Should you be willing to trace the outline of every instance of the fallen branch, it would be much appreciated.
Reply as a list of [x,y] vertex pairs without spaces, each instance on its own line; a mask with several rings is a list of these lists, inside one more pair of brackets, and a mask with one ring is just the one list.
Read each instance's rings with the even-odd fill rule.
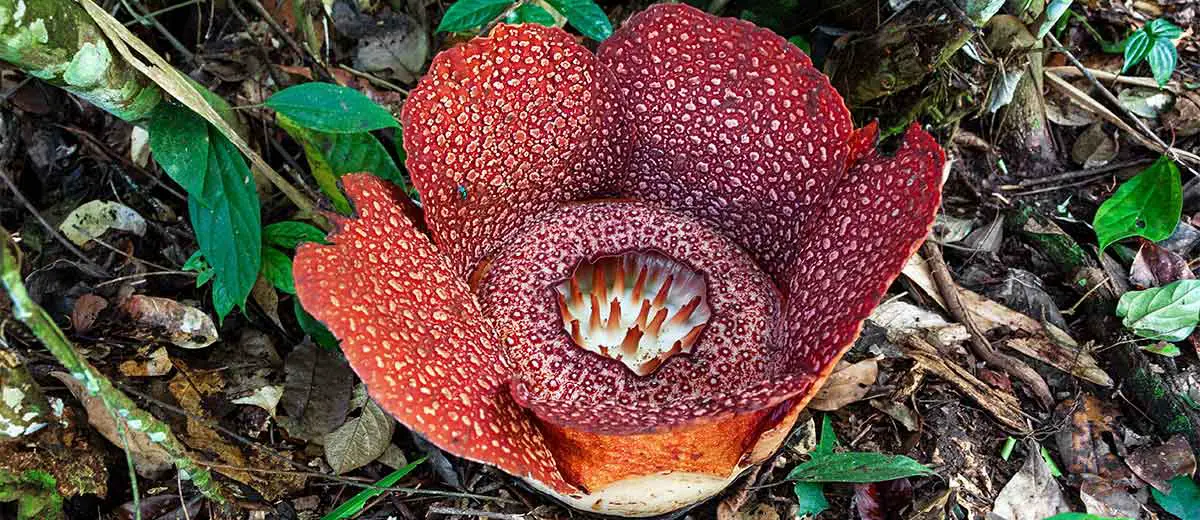
[[963,307],[958,291],[958,285],[952,279],[939,247],[934,242],[927,242],[922,248],[928,258],[932,274],[948,310],[955,319],[966,326],[971,335],[972,352],[985,362],[1002,370],[1025,383],[1046,409],[1052,408],[1054,400],[1048,386],[1040,375],[1026,364],[1017,359],[999,352],[994,349],[972,317]]
[[200,492],[213,501],[224,503],[225,499],[219,486],[209,471],[193,461],[182,443],[176,438],[167,425],[139,407],[127,396],[113,386],[111,382],[84,359],[61,330],[43,309],[30,298],[23,283],[20,271],[17,246],[7,231],[0,227],[0,282],[6,290],[13,303],[12,314],[27,326],[38,339],[73,377],[81,382],[88,393],[101,399],[110,412],[122,422],[126,429],[144,433],[153,441],[159,444],[171,457],[182,478],[191,480]]

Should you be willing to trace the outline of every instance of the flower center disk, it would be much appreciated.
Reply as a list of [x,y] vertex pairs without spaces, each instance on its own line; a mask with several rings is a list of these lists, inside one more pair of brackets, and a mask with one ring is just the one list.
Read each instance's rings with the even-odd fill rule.
[[632,252],[618,256],[607,256],[591,262],[580,262],[571,277],[555,287],[564,328],[576,345],[588,351],[617,360],[639,376],[651,375],[668,358],[677,354],[691,352],[712,314],[707,297],[707,286],[704,276],[675,261],[654,252]]

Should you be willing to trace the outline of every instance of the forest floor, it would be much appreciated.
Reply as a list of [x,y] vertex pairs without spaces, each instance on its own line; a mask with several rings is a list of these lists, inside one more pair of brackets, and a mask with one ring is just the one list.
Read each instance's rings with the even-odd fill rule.
[[[1047,16],[1009,6],[978,28],[969,9],[951,1],[717,0],[699,8],[755,21],[804,46],[845,97],[858,124],[877,119],[886,139],[916,119],[930,129],[951,159],[941,210],[931,239],[896,283],[778,455],[684,517],[759,520],[794,518],[809,506],[787,477],[816,444],[823,418],[830,418],[841,450],[907,455],[937,474],[872,483],[825,483],[826,518],[1041,520],[1066,510],[1115,518],[1200,518],[1200,494],[1193,478],[1200,439],[1199,304],[1182,296],[1148,303],[1129,296],[1197,278],[1200,253],[1200,81],[1200,5],[1184,0],[1051,2],[1068,10],[1040,41],[1031,36]],[[139,406],[174,430],[199,465],[212,470],[230,505],[219,507],[170,469],[172,458],[138,442],[121,448],[118,420],[97,403],[0,300],[0,382],[28,374],[60,415],[57,425],[0,444],[0,518],[16,518],[20,500],[51,501],[58,495],[68,519],[135,518],[135,495],[126,451],[136,454],[139,518],[317,519],[412,460],[425,459],[400,481],[343,518],[586,518],[494,469],[443,453],[398,424],[367,432],[371,406],[341,357],[305,338],[317,329],[295,310],[294,296],[260,278],[248,306],[217,321],[212,294],[188,260],[198,248],[184,192],[150,159],[146,132],[14,67],[0,66],[0,222],[21,250],[21,280],[82,356]],[[103,5],[178,69],[233,105],[247,140],[267,163],[319,201],[312,158],[263,103],[273,92],[309,81],[326,79],[358,90],[395,115],[435,53],[464,39],[434,31],[449,5],[439,1],[327,2],[124,0]],[[1125,40],[1159,18],[1181,29],[1168,40],[1179,56],[1168,82],[1160,87],[1147,60],[1123,73]],[[1096,210],[1139,173],[1159,191],[1139,187],[1135,235],[1099,249]],[[309,420],[290,416],[296,393],[315,392],[334,400],[332,416]],[[294,218],[288,199],[264,183],[259,188],[263,224]],[[334,432],[378,438],[372,458],[330,450]],[[599,4],[615,26],[646,3],[605,0]],[[71,218],[102,222],[78,243],[62,231]],[[1148,319],[1134,324],[1116,314],[1118,301],[1144,306]],[[1174,229],[1160,238],[1139,230],[1165,217]],[[402,158],[388,146],[391,168],[402,170]],[[373,133],[391,144],[394,128]],[[1182,197],[1182,211],[1170,208],[1171,197]],[[29,475],[53,474],[50,485]]]

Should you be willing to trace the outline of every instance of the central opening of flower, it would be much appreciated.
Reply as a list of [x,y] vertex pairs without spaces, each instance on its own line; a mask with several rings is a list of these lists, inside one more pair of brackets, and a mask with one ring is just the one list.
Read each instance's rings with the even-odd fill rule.
[[556,287],[564,329],[580,348],[620,361],[635,374],[643,376],[653,373],[669,357],[682,352],[690,352],[711,316],[705,277],[680,263],[654,252],[633,252],[622,255],[603,257],[593,262],[584,261],[576,267],[573,276]]

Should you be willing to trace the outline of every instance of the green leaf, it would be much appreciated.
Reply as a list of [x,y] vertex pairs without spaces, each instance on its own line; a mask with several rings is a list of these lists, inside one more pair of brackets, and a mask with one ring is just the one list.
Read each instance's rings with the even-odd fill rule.
[[407,475],[420,464],[425,461],[424,457],[397,469],[378,481],[373,486],[364,489],[329,513],[323,516],[321,520],[342,520],[349,519],[362,510],[368,501],[384,492],[388,488],[395,485],[398,481]]
[[266,244],[293,251],[300,243],[311,242],[323,244],[327,243],[325,233],[317,227],[303,222],[293,221],[284,221],[271,224],[264,228],[263,237]]
[[304,128],[288,117],[279,113],[277,120],[281,127],[302,145],[311,171],[323,193],[330,197],[336,210],[343,214],[349,214],[351,210],[350,204],[336,182],[345,173],[368,172],[409,190],[408,184],[383,145],[370,133],[323,133]]
[[239,301],[233,294],[233,292],[226,288],[222,280],[218,278],[213,280],[212,289],[212,296],[214,308],[222,322],[223,317],[227,315],[240,303],[244,304],[245,298],[243,298]]
[[302,306],[298,298],[293,300],[294,313],[298,324],[302,330],[315,342],[322,347],[328,350],[337,350],[339,343],[335,336],[320,322],[314,317],[309,314]]
[[1182,33],[1181,28],[1175,25],[1165,18],[1158,18],[1147,23],[1145,29],[1153,38],[1161,38],[1171,40],[1180,37]]
[[499,16],[512,5],[513,0],[460,0],[450,5],[438,26],[436,32],[461,32],[480,28]]
[[172,179],[188,193],[194,195],[203,193],[208,169],[210,141],[207,121],[186,108],[171,102],[163,102],[152,113],[148,124],[149,142],[155,160]]
[[798,502],[798,506],[797,515],[814,517],[829,508],[829,504],[824,494],[823,485],[819,483],[803,482],[797,482],[794,486],[793,490]]
[[1121,72],[1123,74],[1146,58],[1150,51],[1153,41],[1145,30],[1138,30],[1129,36],[1126,40],[1124,46],[1124,63]]
[[1104,202],[1097,211],[1094,219],[1093,226],[1097,234],[1101,251],[1116,241],[1133,236],[1140,236],[1155,242],[1168,238],[1177,226],[1182,210],[1182,192],[1179,169],[1169,158],[1163,156],[1146,169],[1120,186],[1113,196]]
[[1156,82],[1160,88],[1166,86],[1175,70],[1178,60],[1178,53],[1174,44],[1171,40],[1164,38],[1157,38],[1151,47],[1147,59]]
[[552,27],[557,26],[557,21],[553,15],[540,6],[529,3],[524,3],[517,7],[508,18],[507,22],[512,24],[527,23],[532,23]]
[[1171,488],[1170,494],[1164,495],[1156,489],[1150,489],[1156,502],[1165,510],[1176,517],[1185,520],[1195,520],[1200,519],[1200,490],[1195,482],[1188,475],[1180,475],[1169,481]]
[[1059,19],[1068,9],[1072,3],[1072,0],[1051,0],[1046,6],[1044,10],[1044,20],[1040,26],[1036,35],[1039,40],[1044,37],[1055,26]]
[[214,270],[211,267],[204,259],[200,251],[197,250],[190,256],[181,269],[185,271],[190,271],[197,272],[196,285],[197,288],[201,287],[211,280],[215,274]]
[[871,452],[854,452],[850,453],[833,453],[814,458],[793,468],[787,478],[803,482],[820,482],[871,483],[915,476],[926,476],[934,474],[933,470],[908,457],[901,455],[889,455]]
[[289,294],[295,294],[295,289],[292,271],[293,263],[291,258],[281,251],[273,247],[263,247],[262,271],[263,277],[279,290]]
[[788,38],[788,42],[800,48],[803,52],[807,54],[811,54],[811,45],[806,38],[802,36],[797,35]]
[[[203,195],[189,195],[189,214],[201,252],[215,272],[214,303],[222,320],[232,307],[225,307],[230,301],[243,306],[257,278],[261,262],[261,227],[257,191],[250,171],[236,147],[214,129],[209,132],[210,143],[207,178]],[[219,300],[217,290],[223,291]]]
[[392,114],[357,90],[329,83],[312,82],[294,86],[276,93],[266,100],[266,105],[303,128],[329,133],[358,133],[399,126]]
[[1164,341],[1160,341],[1153,344],[1141,346],[1140,349],[1143,351],[1162,356],[1172,358],[1180,356],[1182,353],[1178,346],[1173,343]]
[[824,414],[822,420],[822,425],[819,442],[809,454],[813,459],[827,455],[832,454],[837,443],[837,439],[833,429],[829,414]]
[[602,9],[592,0],[547,0],[547,3],[564,15],[570,24],[578,30],[583,35],[596,41],[603,41],[612,34],[613,28],[609,19]]
[[1123,318],[1123,325],[1138,335],[1150,339],[1170,341],[1181,341],[1189,336],[1200,320],[1200,280],[1179,280],[1165,286],[1139,291],[1130,291],[1121,296],[1116,309],[1116,314]]

